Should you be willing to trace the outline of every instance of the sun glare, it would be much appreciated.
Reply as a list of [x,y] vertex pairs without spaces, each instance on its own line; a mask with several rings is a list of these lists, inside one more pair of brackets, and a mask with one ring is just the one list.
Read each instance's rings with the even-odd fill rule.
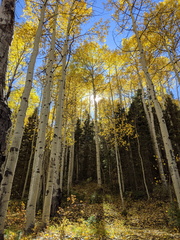
[[[97,95],[96,96],[95,102],[96,100],[97,104],[102,98],[101,96]],[[92,94],[90,97],[90,100],[93,104],[94,102],[94,96]]]

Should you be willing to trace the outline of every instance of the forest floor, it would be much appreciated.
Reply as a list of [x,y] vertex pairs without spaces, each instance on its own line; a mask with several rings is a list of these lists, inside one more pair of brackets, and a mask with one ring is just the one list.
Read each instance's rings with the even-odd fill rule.
[[59,210],[59,214],[56,218],[52,219],[50,226],[43,231],[42,231],[38,220],[33,234],[28,236],[24,236],[23,230],[25,218],[25,207],[24,203],[19,204],[13,201],[10,204],[6,223],[5,238],[7,240],[25,240],[34,239],[41,240],[45,239],[50,240],[63,239],[86,240],[116,240],[114,239],[120,240],[124,239],[131,240],[163,240],[180,239],[180,234],[176,225],[180,219],[180,215],[178,219],[175,211],[172,218],[170,212],[170,202],[159,200],[137,200],[127,199],[125,203],[125,208],[123,208],[118,196],[112,196],[106,193],[101,194],[94,190],[96,185],[92,184],[85,184],[83,185],[74,187],[71,195]]

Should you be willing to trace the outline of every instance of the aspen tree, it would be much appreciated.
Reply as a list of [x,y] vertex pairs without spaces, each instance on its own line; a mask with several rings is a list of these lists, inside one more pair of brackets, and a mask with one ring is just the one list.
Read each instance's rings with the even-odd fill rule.
[[138,148],[138,153],[140,160],[142,172],[143,177],[143,181],[145,188],[148,199],[149,201],[150,197],[150,196],[147,184],[145,172],[144,163],[141,152],[141,148],[138,134],[136,124],[135,122],[136,136]]
[[68,78],[67,76],[67,83],[70,83],[67,85],[66,96],[66,101],[64,114],[66,117],[66,123],[69,117],[69,129],[70,135],[71,137],[67,139],[69,143],[70,147],[69,162],[68,167],[67,186],[67,194],[70,195],[72,187],[73,181],[74,172],[75,166],[75,127],[77,119],[77,102],[78,82],[73,79],[72,80],[71,73],[70,73]]
[[96,153],[96,159],[97,175],[97,183],[100,188],[102,184],[101,172],[101,168],[100,155],[100,146],[98,132],[99,132],[98,127],[98,104],[96,100],[96,90],[94,78],[94,74],[92,71],[92,79],[91,79],[93,91],[93,95],[94,109],[94,119],[95,133],[95,137]]
[[[6,134],[11,125],[11,122],[10,117],[11,113],[9,108],[4,98],[5,81],[6,77],[7,67],[9,48],[11,44],[14,30],[14,16],[15,0],[2,0],[0,6],[0,111],[1,115],[0,118],[0,169],[2,164],[5,160],[6,138]],[[2,177],[2,173],[0,170],[0,181],[1,183]]]
[[132,24],[133,30],[135,34],[138,47],[140,54],[140,62],[147,82],[148,90],[154,106],[158,120],[161,131],[163,141],[166,154],[166,159],[167,157],[169,169],[173,184],[179,208],[180,208],[180,178],[174,153],[167,128],[165,120],[163,114],[162,109],[156,97],[156,93],[155,92],[153,83],[147,66],[145,54],[141,40],[138,30],[135,18],[133,14],[133,7],[135,3],[135,1],[132,5],[129,0],[126,0],[126,1],[128,5],[130,16],[132,20]]
[[148,108],[145,101],[145,95],[144,90],[142,85],[142,81],[140,73],[138,67],[137,68],[137,72],[139,79],[139,83],[141,87],[142,93],[142,101],[143,105],[147,120],[153,145],[154,150],[158,164],[159,175],[161,179],[162,184],[166,190],[167,188],[167,183],[163,167],[163,165],[160,150],[158,144],[155,128],[154,119],[151,103],[148,96]]
[[[94,110],[94,119],[95,135],[96,157],[96,164],[97,180],[97,184],[100,188],[102,184],[101,170],[100,151],[99,133],[98,124],[98,111],[97,94],[99,87],[99,85],[103,83],[104,77],[103,79],[103,74],[105,71],[104,67],[103,69],[105,63],[103,55],[107,50],[106,46],[104,46],[100,47],[95,41],[89,42],[85,41],[83,45],[79,48],[78,48],[74,57],[75,62],[81,67],[83,76],[81,77],[83,82],[84,80],[89,88],[89,86],[91,86],[93,106]],[[102,55],[102,58],[99,58],[99,55]]]
[[[175,74],[175,76],[179,83],[180,85],[180,79],[178,71],[179,66],[178,65],[179,59],[178,54],[179,38],[178,33],[179,35],[179,22],[180,20],[179,15],[180,7],[180,3],[179,1],[175,1],[167,0],[168,1],[161,2],[157,4],[155,8],[144,16],[148,19],[145,21],[149,21],[152,23],[148,26],[147,30],[147,34],[154,37],[157,50],[163,55],[167,52],[170,61],[170,65],[172,65],[173,70]],[[150,43],[153,44],[153,42]]]
[[[121,170],[122,168],[121,163],[120,154],[118,154],[118,145],[116,129],[115,119],[114,112],[115,114],[114,102],[112,90],[111,84],[109,81],[110,89],[111,100],[112,110],[112,115],[114,123],[113,124],[114,140],[115,154],[117,167],[118,179],[119,189],[122,205],[124,209],[124,204],[123,187],[123,174]],[[120,97],[120,101],[121,103],[121,99]]]
[[[54,130],[50,158],[50,170],[48,173],[46,191],[43,208],[43,213],[42,220],[44,225],[48,224],[50,216],[50,211],[53,217],[57,212],[58,208],[60,204],[61,193],[60,184],[60,164],[62,152],[62,125],[64,104],[65,92],[65,86],[67,66],[68,63],[67,60],[69,52],[70,44],[73,40],[69,38],[72,34],[76,35],[76,31],[79,26],[79,23],[85,15],[85,22],[87,17],[91,12],[86,7],[86,3],[83,1],[80,2],[76,0],[72,0],[65,6],[69,6],[67,22],[65,29],[65,39],[63,43],[62,52],[62,60],[61,73],[60,86],[58,90],[57,104],[56,111],[56,117],[54,126]],[[73,16],[77,16],[76,18]]]
[[[60,173],[60,179],[59,183],[61,191],[63,191],[63,182],[64,170],[65,160],[66,146],[66,131],[65,131],[64,135],[64,139],[62,145],[62,153],[61,158]],[[65,121],[65,128],[66,130],[66,125],[67,126]]]
[[[63,44],[62,57],[62,67],[61,74],[60,87],[58,91],[58,97],[56,111],[56,116],[53,137],[51,149],[50,160],[48,175],[47,179],[46,192],[43,207],[43,211],[42,220],[44,225],[47,225],[49,221],[50,215],[50,211],[52,215],[55,215],[57,211],[59,206],[61,190],[59,184],[60,157],[61,155],[61,136],[63,111],[64,105],[65,83],[66,77],[67,59],[69,47],[69,41],[73,14],[74,6],[76,2],[75,0],[73,0],[73,1],[70,8],[66,32],[66,37]],[[52,209],[51,207],[52,204]]]
[[0,235],[3,236],[5,219],[6,215],[11,192],[12,184],[15,171],[19,153],[24,126],[24,121],[28,105],[28,101],[32,85],[33,78],[34,68],[39,49],[40,38],[42,33],[42,29],[43,25],[45,12],[47,1],[47,0],[42,4],[40,19],[34,42],[33,50],[31,55],[30,60],[28,67],[25,85],[23,94],[21,100],[21,102],[17,117],[17,120],[11,145],[6,164],[4,172],[3,180],[2,180],[0,192]]
[[[119,57],[118,52],[114,51],[113,53],[108,53],[107,63],[109,60],[109,77],[111,77],[111,73],[113,70],[112,81],[110,81],[110,79],[108,84],[110,89],[110,99],[112,111],[112,121],[114,136],[114,144],[116,161],[118,177],[118,180],[120,195],[123,207],[124,205],[124,198],[123,194],[124,190],[124,179],[122,167],[121,160],[120,152],[118,148],[118,142],[119,144],[118,138],[116,122],[115,115],[115,110],[114,95],[113,97],[114,91],[117,91],[118,97],[119,106],[122,108],[123,104],[122,95],[122,83],[119,78],[118,67],[119,65],[121,68],[122,63],[122,59]],[[115,85],[115,89],[112,89],[113,85]]]
[[58,7],[59,1],[56,1],[56,5],[55,7],[53,24],[52,29],[52,34],[50,47],[48,61],[47,65],[45,82],[44,86],[44,90],[42,98],[42,103],[39,122],[37,139],[36,144],[34,159],[32,172],[31,181],[28,199],[26,211],[26,225],[25,229],[28,233],[34,227],[36,210],[36,206],[38,198],[39,189],[41,176],[42,174],[42,163],[44,154],[46,134],[46,131],[48,123],[50,109],[51,97],[51,90],[53,75],[53,65],[55,56],[55,46],[56,34],[56,30],[58,11]]
[[72,121],[73,127],[71,135],[71,140],[72,142],[70,148],[70,157],[69,162],[68,173],[67,188],[67,192],[69,196],[72,186],[73,175],[74,165],[74,139],[75,133],[74,124]]
[[[31,146],[31,151],[30,158],[29,158],[27,170],[25,179],[22,193],[21,199],[24,199],[26,189],[27,185],[28,179],[30,172],[31,165],[33,161],[34,151],[34,147],[36,139],[36,131],[34,130],[32,141]],[[36,117],[36,122],[38,122],[38,113]],[[37,129],[38,125],[37,127],[37,124],[35,129]]]
[[[158,164],[159,175],[163,186],[164,186],[165,189],[167,189],[167,182],[164,170],[163,165],[161,154],[158,143],[155,128],[154,117],[153,113],[152,104],[148,97],[148,101],[149,115],[148,124],[150,129],[150,133],[152,138],[154,149],[156,156],[156,157]],[[146,108],[145,106],[144,110]],[[147,111],[146,109],[145,112]]]
[[[119,16],[123,16],[123,24],[122,22],[123,28],[131,19],[132,25],[132,29],[135,35],[138,51],[139,49],[139,53],[140,57],[139,60],[147,83],[149,95],[153,103],[159,124],[164,145],[166,156],[168,163],[169,170],[173,185],[178,204],[178,205],[180,209],[180,178],[175,157],[171,142],[169,136],[166,123],[164,118],[163,113],[161,106],[158,101],[156,95],[153,82],[148,68],[146,56],[143,46],[141,38],[143,35],[138,31],[137,22],[139,18],[139,13],[141,10],[142,4],[146,3],[142,1],[132,1],[128,0],[116,1],[110,1],[112,0],[108,1],[114,6],[116,10],[115,15],[119,22]],[[127,10],[121,15],[120,11],[124,12],[125,8]],[[140,7],[138,8],[137,3]],[[137,14],[136,16],[133,14]]]

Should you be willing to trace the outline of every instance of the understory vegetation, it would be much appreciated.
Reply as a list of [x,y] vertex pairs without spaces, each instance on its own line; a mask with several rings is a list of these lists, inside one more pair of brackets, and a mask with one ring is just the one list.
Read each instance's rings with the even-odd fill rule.
[[158,194],[148,201],[138,196],[134,197],[127,195],[124,208],[123,208],[120,200],[118,194],[110,194],[110,190],[105,187],[100,195],[96,183],[89,183],[85,182],[79,185],[75,185],[69,198],[65,196],[62,202],[62,206],[58,211],[57,215],[51,219],[50,225],[46,228],[42,230],[40,218],[41,212],[37,212],[37,221],[34,229],[32,235],[25,235],[23,231],[25,220],[25,203],[22,201],[11,200],[6,222],[5,239],[9,240],[20,239],[24,240],[33,239],[77,239],[81,240],[90,239],[133,239],[131,240],[140,239],[156,240],[165,239],[167,240],[180,238],[180,211],[176,209],[176,202],[169,203],[169,199],[162,199],[162,193]]

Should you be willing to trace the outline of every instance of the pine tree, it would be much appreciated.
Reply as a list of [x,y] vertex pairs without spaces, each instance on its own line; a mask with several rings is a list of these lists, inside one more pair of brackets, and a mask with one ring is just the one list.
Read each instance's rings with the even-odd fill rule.
[[141,152],[142,158],[144,162],[145,173],[148,186],[152,191],[152,186],[151,184],[153,180],[153,175],[152,171],[153,171],[152,165],[153,161],[155,165],[155,163],[153,155],[154,155],[150,134],[146,117],[143,106],[141,94],[142,94],[141,90],[138,90],[137,93],[133,99],[132,103],[129,109],[128,116],[128,121],[130,121],[136,130],[138,135],[131,139],[130,142],[132,150],[133,160],[135,164],[135,168],[137,175],[137,179],[138,187],[140,191],[144,190],[143,178],[141,169],[141,165],[137,149],[138,148],[137,141],[137,137],[138,137],[139,143],[141,148]]
[[[28,122],[25,126],[21,144],[19,156],[15,173],[12,190],[12,197],[16,199],[21,197],[24,185],[25,184],[26,174],[28,174],[28,169],[29,161],[33,158],[35,145],[36,141],[37,135],[38,109],[36,107],[33,114],[28,118]],[[28,176],[28,186],[30,182],[30,176]],[[30,167],[32,170],[32,164],[31,162]]]
[[[172,97],[168,95],[165,100],[165,106],[164,115],[166,120],[170,138],[173,146],[175,156],[176,156],[177,163],[179,163],[180,155],[180,110],[175,102],[172,98]],[[179,166],[180,168],[180,165]]]
[[[79,159],[79,180],[85,180],[89,179],[94,180],[96,179],[96,153],[95,149],[94,130],[94,123],[91,121],[90,116],[89,114],[88,114],[83,126],[82,131],[83,131],[81,137],[80,142],[82,143],[80,148],[81,148]],[[77,157],[77,152],[76,155]]]
[[83,131],[81,125],[81,121],[79,118],[76,123],[75,136],[75,157],[74,155],[75,159],[75,182],[78,182],[79,180],[79,166],[82,156],[82,143],[83,145],[82,138],[82,133]]

